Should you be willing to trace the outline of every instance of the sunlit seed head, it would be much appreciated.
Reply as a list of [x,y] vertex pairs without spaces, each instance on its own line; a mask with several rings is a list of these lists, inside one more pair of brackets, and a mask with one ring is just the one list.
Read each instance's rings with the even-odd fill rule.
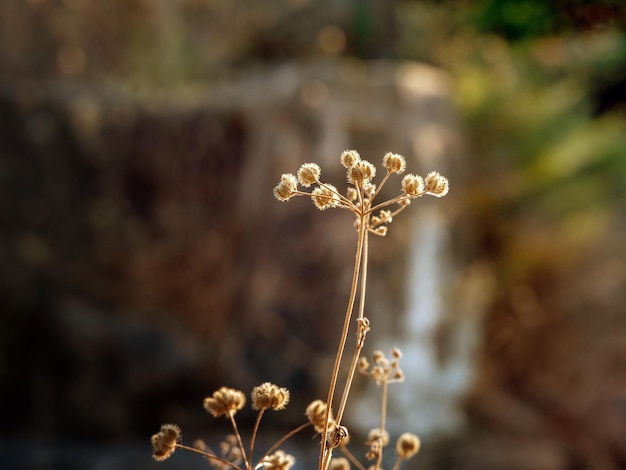
[[276,452],[265,457],[262,461],[262,468],[266,470],[287,470],[291,468],[295,463],[295,459],[292,455],[288,454],[281,450],[277,450]]
[[391,173],[401,174],[405,171],[406,165],[406,160],[402,155],[396,154],[389,152],[383,158],[383,164],[387,171]]
[[349,461],[345,458],[341,457],[342,458],[333,458],[330,463],[329,468],[329,470],[350,470],[350,465]]
[[360,154],[355,150],[347,150],[341,153],[340,159],[341,165],[348,169],[354,165],[354,164],[360,160]]
[[426,176],[425,183],[426,191],[438,197],[444,197],[448,192],[449,188],[449,184],[448,180],[437,172],[433,171]]
[[405,378],[403,371],[400,369],[396,369],[394,373],[393,374],[392,378],[394,382],[403,382]]
[[405,194],[413,197],[421,195],[424,191],[424,182],[423,178],[418,175],[411,174],[407,174],[402,180],[402,189]]
[[356,201],[358,198],[358,193],[355,187],[349,187],[347,190],[347,197],[352,201]]
[[159,432],[151,436],[151,441],[153,448],[153,458],[158,461],[162,461],[170,457],[176,449],[176,445],[181,439],[181,431],[179,427],[173,424],[163,424],[161,427]]
[[257,410],[269,408],[275,410],[281,410],[285,408],[289,401],[290,397],[289,389],[280,387],[269,382],[265,382],[252,390],[251,396],[253,408]]
[[232,416],[245,405],[246,399],[244,393],[240,391],[226,387],[222,387],[213,393],[212,397],[208,397],[204,399],[204,408],[215,417],[224,416]]
[[392,358],[397,359],[403,358],[402,357],[402,353],[400,349],[396,347],[393,347],[391,350],[391,354]]
[[359,360],[358,365],[360,371],[365,372],[370,366],[369,362],[366,357],[362,356]]
[[380,439],[382,446],[388,445],[389,441],[389,433],[385,430],[381,431],[380,428],[374,428],[369,431],[368,436],[368,442],[373,442]]
[[307,163],[302,165],[298,171],[297,176],[298,181],[305,187],[308,187],[312,184],[318,182],[321,173],[321,169],[317,164],[313,163]]
[[340,201],[337,190],[334,186],[327,184],[326,185],[317,187],[312,191],[312,200],[315,205],[318,209],[323,210],[337,206]]
[[330,430],[328,434],[327,441],[330,447],[333,448],[345,445],[349,442],[349,433],[347,427],[340,425],[334,424]]
[[297,189],[297,181],[296,177],[292,174],[283,174],[278,185],[274,189],[274,194],[277,199],[281,201],[286,201],[292,197],[295,193]]
[[405,460],[410,458],[416,454],[419,450],[421,445],[420,439],[414,434],[406,432],[400,435],[396,443],[396,453],[399,458]]
[[385,356],[383,352],[379,350],[375,350],[373,353],[373,359],[375,363],[379,363],[384,360]]
[[376,172],[376,168],[369,162],[364,160],[360,160],[355,163],[350,167],[348,168],[347,175],[348,182],[357,186],[364,186],[371,181],[371,179],[375,177]]
[[386,236],[386,235],[388,231],[388,227],[386,226],[381,226],[377,227],[372,230],[375,235],[382,236]]
[[[319,433],[323,433],[324,430],[326,409],[326,403],[321,400],[315,400],[308,405],[305,413],[310,423],[314,426],[315,430]],[[330,410],[329,419],[329,429],[334,420],[332,410]]]

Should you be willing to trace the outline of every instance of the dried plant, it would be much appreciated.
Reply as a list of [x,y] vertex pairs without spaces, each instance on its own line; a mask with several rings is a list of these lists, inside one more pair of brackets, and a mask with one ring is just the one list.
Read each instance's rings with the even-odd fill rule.
[[[223,387],[204,400],[204,408],[215,417],[225,416],[230,419],[234,434],[222,442],[220,456],[211,451],[203,442],[197,442],[194,448],[181,444],[180,429],[174,425],[163,425],[159,433],[151,437],[156,461],[167,459],[178,447],[204,455],[217,469],[274,469],[286,470],[294,466],[295,458],[278,449],[288,438],[310,425],[321,435],[318,470],[349,469],[351,464],[361,470],[366,469],[348,449],[349,433],[342,421],[356,370],[371,378],[382,388],[380,426],[369,433],[365,457],[373,462],[369,469],[381,470],[384,448],[389,444],[389,435],[386,428],[387,388],[389,384],[404,381],[404,375],[399,364],[401,353],[399,349],[393,348],[389,359],[380,351],[374,352],[372,365],[361,354],[371,322],[364,316],[367,274],[369,233],[385,237],[392,220],[410,204],[411,200],[425,195],[444,196],[448,191],[448,180],[437,172],[431,172],[424,178],[414,174],[406,174],[401,181],[401,190],[399,195],[378,204],[373,203],[392,174],[404,174],[406,162],[403,156],[389,152],[382,158],[386,173],[378,186],[373,183],[377,167],[362,158],[356,150],[348,150],[341,153],[340,162],[347,172],[348,189],[346,195],[341,194],[335,186],[321,181],[321,169],[316,163],[307,163],[301,166],[296,175],[283,174],[273,194],[282,202],[297,196],[308,196],[319,210],[334,208],[347,209],[355,215],[355,227],[358,235],[354,269],[348,304],[332,371],[326,400],[314,400],[306,409],[307,422],[289,432],[268,449],[254,466],[252,460],[255,441],[263,414],[267,409],[282,410],[289,402],[289,391],[268,382],[255,387],[251,394],[252,406],[258,412],[247,453],[234,416],[245,404],[245,395],[240,391]],[[358,292],[359,298],[355,324],[357,339],[335,414],[333,410],[338,388],[340,371]],[[405,432],[397,440],[395,470],[399,469],[401,463],[416,454],[420,447],[419,437]],[[333,458],[332,453],[337,447],[346,457]]]

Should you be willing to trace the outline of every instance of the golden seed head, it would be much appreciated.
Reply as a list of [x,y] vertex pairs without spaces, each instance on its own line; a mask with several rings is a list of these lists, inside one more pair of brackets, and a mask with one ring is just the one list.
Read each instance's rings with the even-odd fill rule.
[[350,465],[349,461],[345,458],[341,457],[342,458],[334,458],[330,461],[329,470],[350,470]]
[[396,154],[389,152],[383,158],[383,164],[387,171],[391,173],[401,174],[405,171],[406,165],[406,160],[402,155]]
[[379,428],[375,428],[371,430],[370,430],[368,434],[368,442],[372,442],[376,441],[380,439],[380,441],[383,447],[389,444],[389,433],[385,430],[381,431]]
[[319,181],[321,170],[317,164],[313,163],[304,163],[298,171],[297,176],[298,181],[304,186],[307,187]]
[[295,459],[292,455],[288,454],[281,450],[277,450],[276,452],[267,456],[262,460],[261,464],[263,469],[268,470],[287,470],[291,468],[295,463]]
[[373,359],[375,363],[379,363],[385,359],[385,356],[383,352],[379,350],[375,350],[373,353]]
[[179,427],[173,424],[163,424],[161,427],[159,432],[151,436],[151,441],[153,448],[153,458],[158,461],[162,461],[170,457],[176,449],[176,445],[181,439],[181,431]]
[[408,174],[402,179],[402,189],[405,194],[412,197],[419,196],[424,192],[424,182],[423,178],[418,175]]
[[245,405],[246,398],[243,392],[226,387],[222,387],[213,393],[212,397],[208,397],[204,399],[204,408],[215,417],[224,416],[232,416]]
[[404,374],[402,370],[398,368],[398,369],[395,370],[392,377],[391,377],[394,382],[403,382],[405,378]]
[[402,357],[402,353],[400,349],[396,347],[392,347],[391,352],[391,354],[392,358],[397,359],[403,358]]
[[384,236],[387,234],[388,228],[387,226],[380,226],[373,229],[372,228],[372,232],[376,235],[380,236]]
[[376,173],[376,167],[366,160],[360,160],[355,162],[352,166],[348,168],[347,176],[348,182],[357,186],[364,186],[368,183],[374,178]]
[[279,183],[274,189],[273,191],[276,198],[281,201],[286,201],[292,197],[295,193],[297,189],[297,181],[296,177],[292,174],[283,174]]
[[[326,410],[326,403],[319,399],[310,403],[307,407],[305,413],[308,419],[313,425],[316,431],[320,433],[324,433],[324,422]],[[332,410],[330,410],[329,419],[329,430],[334,422]]]
[[449,188],[449,184],[447,178],[443,177],[438,172],[434,171],[428,174],[425,181],[426,190],[430,193],[438,197],[444,197],[448,192]]
[[289,389],[280,387],[269,382],[266,382],[253,389],[251,395],[252,403],[252,407],[256,410],[268,408],[275,410],[281,410],[285,408],[289,401],[290,397]]
[[324,210],[328,208],[336,207],[340,200],[337,189],[333,186],[329,184],[325,184],[324,186],[320,186],[315,188],[312,192],[312,200],[316,207],[321,210]]
[[358,198],[358,193],[355,187],[349,187],[347,190],[347,197],[352,201],[356,201]]
[[370,365],[369,362],[366,357],[362,356],[363,357],[360,357],[358,365],[360,371],[364,372],[368,369]]
[[341,153],[340,160],[341,164],[347,169],[351,167],[360,160],[360,154],[355,150],[347,150]]
[[406,432],[400,435],[396,443],[396,452],[397,456],[401,459],[408,459],[415,455],[419,451],[421,443],[419,438],[414,434]]

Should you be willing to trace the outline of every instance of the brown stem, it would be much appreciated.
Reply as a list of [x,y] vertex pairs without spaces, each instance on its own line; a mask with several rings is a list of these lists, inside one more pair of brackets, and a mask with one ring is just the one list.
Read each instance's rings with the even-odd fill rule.
[[261,419],[266,409],[265,407],[264,407],[260,409],[256,419],[251,438],[250,443],[249,452],[249,456],[252,461],[253,458],[253,451],[255,443],[256,437],[259,427]]
[[228,413],[238,442],[239,447],[241,451],[245,466],[246,469],[249,470],[251,469],[249,460],[248,460],[238,427],[232,413]]
[[367,230],[365,222],[365,217],[359,214],[360,220],[359,226],[358,239],[352,283],[349,300],[344,320],[343,328],[334,364],[326,405],[325,422],[320,447],[319,470],[325,470],[325,462],[327,461],[326,452],[328,448],[327,442],[328,426],[328,422],[338,378],[339,370],[347,338],[356,295],[359,274],[363,252],[363,248],[366,238]]
[[232,468],[239,470],[239,467],[233,463],[227,460],[217,456],[214,454],[210,453],[188,446],[181,444],[176,444],[176,447],[185,450],[202,455],[206,458],[215,460],[225,464]]

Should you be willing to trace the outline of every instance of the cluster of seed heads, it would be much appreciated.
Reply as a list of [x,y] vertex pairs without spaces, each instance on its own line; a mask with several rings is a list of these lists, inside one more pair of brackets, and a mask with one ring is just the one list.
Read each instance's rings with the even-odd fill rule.
[[[301,166],[296,175],[288,173],[282,175],[279,183],[274,189],[274,196],[281,201],[286,201],[295,196],[309,196],[318,209],[341,208],[350,210],[356,214],[358,224],[365,216],[368,230],[378,235],[385,235],[387,230],[386,225],[390,223],[395,215],[415,198],[428,194],[438,197],[445,196],[449,189],[448,180],[435,171],[430,172],[425,178],[414,174],[406,174],[401,181],[401,194],[381,204],[374,205],[373,201],[391,174],[403,174],[406,167],[406,159],[401,155],[389,152],[383,156],[383,166],[387,172],[379,186],[371,182],[376,175],[376,167],[368,161],[362,160],[357,150],[347,150],[340,155],[340,162],[347,171],[346,176],[350,185],[345,196],[339,192],[335,186],[321,181],[321,169],[316,163],[306,163]],[[383,208],[397,203],[401,208],[393,212]],[[299,190],[298,185],[307,188],[314,187],[311,191]]]

